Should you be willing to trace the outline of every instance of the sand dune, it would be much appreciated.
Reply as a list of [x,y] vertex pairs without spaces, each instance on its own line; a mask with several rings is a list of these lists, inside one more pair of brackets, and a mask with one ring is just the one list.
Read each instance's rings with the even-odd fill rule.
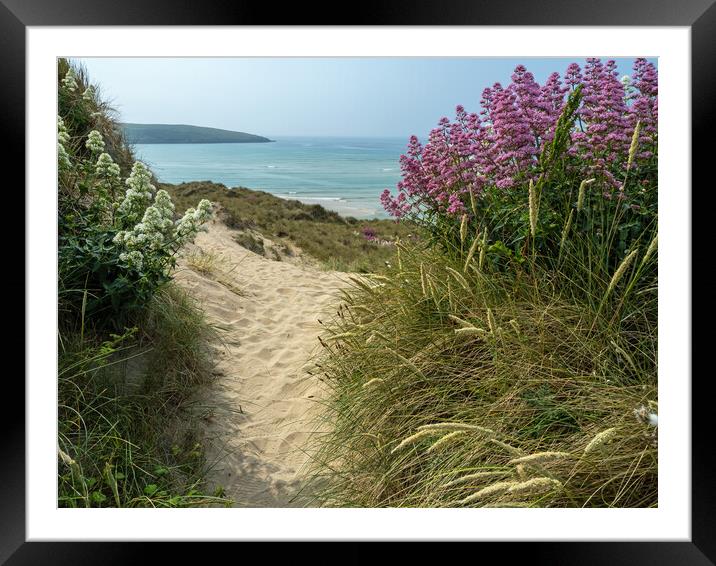
[[[209,476],[210,487],[223,486],[226,494],[240,507],[285,507],[310,505],[310,500],[305,493],[299,494],[302,484],[301,475],[308,460],[307,443],[312,432],[310,419],[320,408],[319,402],[324,392],[321,381],[307,373],[307,361],[320,345],[317,338],[321,328],[317,318],[331,315],[338,303],[338,289],[345,284],[345,274],[321,271],[306,265],[270,260],[247,250],[233,240],[232,231],[219,221],[212,221],[207,233],[201,233],[179,261],[176,278],[202,305],[210,322],[219,328],[223,343],[216,347],[218,377],[215,385],[202,393],[201,404],[214,408],[206,419],[207,455],[214,468]],[[204,273],[197,272],[190,259],[204,253],[216,259],[214,269]]]

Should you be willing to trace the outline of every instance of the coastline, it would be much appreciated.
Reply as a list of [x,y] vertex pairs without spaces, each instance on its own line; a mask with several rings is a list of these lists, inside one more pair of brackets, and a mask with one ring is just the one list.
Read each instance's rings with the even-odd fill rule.
[[176,184],[207,180],[230,187],[248,187],[284,199],[298,200],[309,205],[319,204],[343,215],[364,219],[388,218],[380,202],[380,195],[387,188],[394,188],[401,178],[398,160],[405,149],[404,140],[389,138],[331,138],[311,137],[277,138],[274,143],[170,144],[135,144],[136,155],[151,168],[160,182]]
[[388,220],[390,216],[377,207],[371,207],[368,203],[356,202],[356,200],[339,197],[315,197],[295,195],[275,194],[268,191],[261,191],[261,189],[250,189],[267,193],[285,200],[295,200],[308,205],[319,205],[329,210],[336,212],[344,217],[352,217],[361,220]]

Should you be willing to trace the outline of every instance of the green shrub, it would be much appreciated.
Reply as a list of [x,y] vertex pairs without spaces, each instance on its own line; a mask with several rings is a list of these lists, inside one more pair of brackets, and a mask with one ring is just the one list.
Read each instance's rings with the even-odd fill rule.
[[81,131],[86,125],[82,119],[88,112],[86,105],[94,103],[94,97],[77,96],[78,85],[74,70],[70,67],[59,88],[62,100],[60,108],[66,114],[58,117],[59,207],[59,269],[61,312],[68,318],[81,316],[99,324],[110,322],[116,327],[147,304],[156,290],[169,280],[177,251],[187,242],[192,240],[201,226],[211,215],[211,203],[203,199],[196,209],[190,207],[180,219],[174,220],[174,205],[166,191],[156,189],[151,182],[151,173],[141,162],[135,162],[126,180],[122,178],[121,169],[107,152],[104,138],[98,130],[91,130],[85,138],[74,138],[64,119],[72,120],[72,129]]

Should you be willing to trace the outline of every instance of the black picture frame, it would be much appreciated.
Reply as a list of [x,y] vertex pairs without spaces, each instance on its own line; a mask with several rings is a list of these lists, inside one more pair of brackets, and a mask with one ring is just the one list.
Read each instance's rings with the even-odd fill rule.
[[[716,7],[715,0],[539,0],[454,0],[426,3],[404,1],[364,1],[353,11],[338,12],[338,5],[288,3],[278,8],[268,3],[214,0],[198,2],[163,0],[0,0],[0,64],[2,81],[0,115],[5,140],[12,140],[4,152],[5,167],[25,162],[25,35],[27,26],[96,25],[397,25],[662,26],[686,26],[691,28],[692,132],[692,186],[713,187],[712,157],[707,154],[713,147],[714,113],[710,106],[716,99]],[[716,564],[716,491],[713,480],[716,476],[710,386],[711,372],[707,371],[699,376],[672,376],[691,384],[692,400],[692,533],[690,542],[605,542],[481,543],[511,561],[528,560],[533,563],[560,564],[678,564]],[[139,562],[149,545],[161,546],[162,559],[189,558],[194,545],[171,545],[156,543],[25,543],[25,419],[3,410],[0,479],[0,564],[100,564]],[[5,400],[24,398],[25,389],[16,372],[5,372]],[[368,554],[370,546],[351,542],[352,550],[340,554],[356,561]],[[14,295],[18,297],[25,282],[23,275],[14,279]],[[693,239],[692,257],[704,257],[696,252],[703,245]],[[292,545],[296,557],[313,550]],[[18,267],[25,259],[16,248]],[[683,330],[696,337],[691,327]],[[25,295],[26,304],[33,298]]]

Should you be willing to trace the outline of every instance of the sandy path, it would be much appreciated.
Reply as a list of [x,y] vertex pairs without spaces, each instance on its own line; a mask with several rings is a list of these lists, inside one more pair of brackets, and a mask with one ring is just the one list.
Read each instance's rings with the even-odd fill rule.
[[209,477],[210,489],[220,485],[239,507],[279,507],[304,506],[311,503],[304,494],[296,496],[302,485],[300,476],[309,457],[306,451],[312,425],[310,420],[320,408],[320,401],[324,390],[320,381],[307,373],[309,357],[320,347],[317,338],[321,328],[317,318],[330,315],[338,303],[338,290],[344,283],[346,275],[264,258],[238,245],[232,238],[233,232],[220,222],[213,221],[207,233],[201,233],[186,253],[207,252],[221,257],[220,269],[208,274],[197,273],[184,258],[179,260],[176,278],[202,305],[210,322],[219,328],[224,344],[217,347],[218,364],[216,384],[202,394],[206,405],[216,407],[205,421],[208,438],[207,455],[214,468]]

